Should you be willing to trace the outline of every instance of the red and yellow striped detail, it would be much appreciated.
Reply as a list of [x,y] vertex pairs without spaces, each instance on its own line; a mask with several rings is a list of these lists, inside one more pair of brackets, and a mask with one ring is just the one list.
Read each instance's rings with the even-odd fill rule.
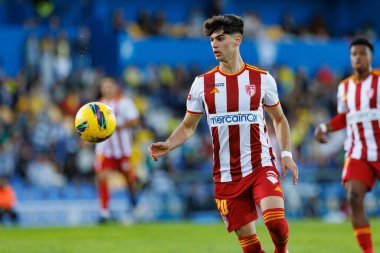
[[255,233],[254,235],[242,237],[239,238],[240,243],[242,248],[246,247],[250,245],[259,243],[260,242],[258,237]]
[[365,234],[369,234],[371,233],[371,229],[368,225],[367,227],[357,228],[354,229],[354,232],[356,236]]
[[339,85],[343,85],[348,81],[353,78],[354,78],[354,75],[352,75],[348,77],[343,80],[339,83]]
[[275,220],[280,219],[284,219],[285,217],[284,211],[267,211],[269,212],[265,212],[263,213],[263,217],[264,223],[265,223]]
[[251,70],[253,70],[259,72],[263,74],[268,74],[268,71],[263,70],[254,66],[247,64],[246,67]]
[[235,76],[239,75],[244,71],[245,71],[247,65],[245,62],[242,67],[238,72],[230,74],[228,73],[224,73],[224,72],[220,70],[220,66],[219,65],[218,71],[224,75],[227,76]]
[[380,76],[380,70],[374,69],[372,69],[371,72],[371,74],[375,75]]

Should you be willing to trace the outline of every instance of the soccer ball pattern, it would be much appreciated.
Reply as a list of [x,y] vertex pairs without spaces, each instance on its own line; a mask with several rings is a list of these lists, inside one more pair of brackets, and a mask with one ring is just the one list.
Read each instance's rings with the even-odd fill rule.
[[114,114],[110,108],[104,104],[99,102],[92,102],[84,105],[79,109],[76,115],[75,120],[75,128],[78,135],[83,139],[89,142],[97,143],[103,141],[107,139],[111,136],[115,129],[116,125],[116,119]]

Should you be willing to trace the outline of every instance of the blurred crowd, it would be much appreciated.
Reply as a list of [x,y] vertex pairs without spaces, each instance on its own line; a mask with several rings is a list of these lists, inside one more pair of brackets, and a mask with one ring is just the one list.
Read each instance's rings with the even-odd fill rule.
[[[66,31],[59,26],[60,20],[57,16],[48,16],[48,26],[53,27],[55,32],[41,35],[30,33],[24,44],[24,52],[23,67],[16,76],[8,76],[5,70],[0,71],[0,175],[10,178],[17,177],[25,183],[42,187],[59,186],[75,182],[93,182],[94,146],[81,140],[74,131],[74,119],[76,111],[84,104],[99,98],[98,82],[105,74],[103,69],[93,65],[90,52],[91,30],[83,25],[74,36],[68,36]],[[202,120],[194,137],[183,146],[158,162],[153,163],[146,155],[147,145],[153,141],[165,139],[184,116],[186,109],[186,97],[195,76],[208,71],[195,64],[171,66],[167,65],[154,65],[148,63],[144,66],[129,65],[120,74],[119,80],[122,91],[134,100],[141,114],[141,125],[135,129],[132,163],[140,175],[149,183],[150,179],[149,175],[158,171],[167,175],[177,183],[183,186],[180,190],[187,196],[187,205],[192,210],[212,209],[212,146],[207,124]],[[305,181],[316,182],[338,181],[343,158],[342,145],[345,133],[332,134],[329,144],[322,146],[313,141],[313,130],[315,125],[331,117],[336,111],[336,92],[339,81],[349,75],[350,69],[345,73],[339,73],[322,65],[316,72],[310,73],[307,68],[301,67],[293,69],[285,65],[273,65],[268,69],[277,81],[280,98],[291,127],[291,136],[295,157]],[[207,15],[219,13],[221,1],[215,1],[213,7],[205,10],[194,6],[185,23],[171,24],[166,21],[165,11],[158,12],[152,15],[142,9],[135,20],[125,18],[122,9],[114,9],[112,17],[112,28],[120,32],[127,32],[136,37],[157,35],[197,37],[202,36],[202,23]],[[243,16],[246,21],[246,35],[252,38],[266,36],[274,40],[285,36],[315,36],[326,38],[333,36],[326,26],[323,16],[317,15],[308,23],[296,24],[288,12],[276,26],[267,26],[261,22],[260,15],[254,12],[247,12]],[[24,20],[24,25],[30,28],[40,26],[42,21],[33,15]],[[360,31],[375,37],[377,33],[368,25]],[[269,124],[272,142],[278,155],[279,151],[273,130]]]
[[[164,7],[171,1],[164,2],[162,6],[159,5],[151,8],[125,1],[116,1],[109,2],[100,0],[95,2],[88,0],[75,1],[71,0],[64,1],[60,0],[17,0],[13,1],[3,0],[0,4],[10,11],[17,9],[17,13],[7,13],[7,21],[12,24],[19,24],[30,28],[48,25],[55,28],[62,26],[69,27],[93,24],[99,24],[98,28],[112,29],[116,31],[124,31],[136,37],[151,36],[198,37],[203,36],[202,25],[206,18],[223,13],[234,11],[234,2],[227,0],[218,0],[196,1],[191,5],[187,15],[178,15],[175,21],[169,21],[168,12]],[[265,37],[272,39],[280,39],[292,37],[325,39],[341,37],[350,37],[361,33],[372,40],[376,39],[378,35],[373,22],[370,18],[362,20],[359,25],[338,32],[328,25],[326,14],[320,10],[316,10],[302,21],[296,20],[292,11],[288,9],[282,10],[275,24],[266,24],[258,11],[248,9],[241,13],[236,13],[243,17],[246,22],[245,35],[252,38]],[[130,6],[133,10],[138,5],[136,12],[127,15],[125,10]],[[189,8],[188,4],[183,5]],[[171,5],[176,4],[172,1]]]

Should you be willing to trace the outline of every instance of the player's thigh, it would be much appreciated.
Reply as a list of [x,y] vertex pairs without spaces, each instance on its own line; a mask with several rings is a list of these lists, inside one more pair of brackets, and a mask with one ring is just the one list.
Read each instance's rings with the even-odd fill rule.
[[256,207],[250,192],[246,191],[237,197],[232,199],[215,199],[218,209],[228,231],[231,232],[243,227],[258,218]]
[[[350,181],[358,181],[367,186],[369,188],[367,189],[372,189],[374,185],[375,179],[374,169],[369,162],[362,160],[355,159],[348,157],[347,157],[345,161],[343,170],[342,175],[342,183],[348,191],[348,188],[349,184],[346,184]],[[352,188],[352,186],[349,187]]]
[[262,211],[272,208],[283,208],[284,204],[284,195],[282,190],[281,185],[280,175],[276,168],[272,167],[264,167],[258,171],[253,185],[251,189],[254,200],[256,204],[260,205]]
[[111,171],[115,170],[115,169],[117,166],[117,160],[113,158],[111,158],[103,157],[100,161],[99,159],[97,166],[95,166],[95,174],[97,179],[103,179],[107,177],[111,174]]
[[136,173],[132,168],[130,164],[130,157],[126,156],[122,157],[123,158],[118,159],[117,164],[118,165],[117,167],[118,171],[124,175],[128,183],[134,183],[137,179],[137,175]]
[[261,211],[263,212],[269,209],[282,208],[284,208],[284,200],[282,197],[276,196],[268,196],[270,197],[266,197],[262,199],[261,198],[260,205]]

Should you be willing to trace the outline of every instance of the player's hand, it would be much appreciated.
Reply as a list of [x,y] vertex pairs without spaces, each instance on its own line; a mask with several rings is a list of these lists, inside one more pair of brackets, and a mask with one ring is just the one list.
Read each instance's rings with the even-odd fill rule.
[[166,154],[170,151],[168,144],[165,142],[159,142],[157,143],[153,143],[149,146],[148,150],[149,152],[149,156],[155,161],[156,161],[162,156]]
[[291,157],[283,157],[281,160],[282,173],[282,177],[285,178],[286,176],[286,169],[289,169],[291,172],[293,176],[293,185],[296,185],[298,181],[298,168],[297,166]]
[[324,132],[321,126],[321,124],[319,125],[315,128],[314,135],[316,140],[320,143],[327,143],[328,141],[327,137],[326,132]]

